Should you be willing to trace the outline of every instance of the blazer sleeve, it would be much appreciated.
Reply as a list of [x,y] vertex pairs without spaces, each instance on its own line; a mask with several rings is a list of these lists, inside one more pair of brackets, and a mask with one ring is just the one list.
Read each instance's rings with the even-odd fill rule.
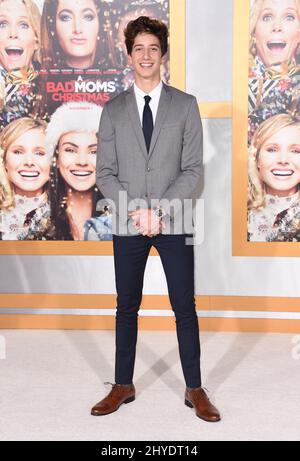
[[176,198],[182,200],[192,198],[192,195],[199,183],[202,175],[203,163],[203,138],[202,123],[196,98],[192,97],[186,120],[183,136],[183,141],[181,161],[181,170],[175,181],[170,185],[163,195],[162,198],[169,200]]
[[[128,195],[128,193],[121,184],[118,179],[118,164],[115,139],[115,131],[109,112],[107,105],[105,105],[101,116],[98,134],[97,161],[96,170],[96,184],[106,200],[107,198],[115,209],[116,212],[119,216],[120,195],[118,194],[122,191],[127,194],[128,203],[132,199]],[[127,221],[128,217],[127,207],[126,208],[126,215],[122,214]]]

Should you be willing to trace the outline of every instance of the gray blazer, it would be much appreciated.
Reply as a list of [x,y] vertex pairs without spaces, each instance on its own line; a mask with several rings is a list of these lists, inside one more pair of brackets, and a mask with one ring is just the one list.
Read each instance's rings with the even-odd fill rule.
[[[201,179],[203,161],[202,126],[196,98],[170,86],[163,84],[154,128],[149,153],[147,151],[137,106],[133,86],[107,103],[102,113],[98,136],[96,183],[103,195],[114,210],[113,233],[121,235],[134,235],[138,233],[131,225],[131,219],[128,219],[128,210],[133,210],[139,207],[146,208],[160,202],[168,214],[167,221],[167,228],[163,233],[193,233],[193,225],[191,203],[182,211],[183,200],[195,198],[194,193]],[[128,204],[132,202],[127,210],[126,195]]]

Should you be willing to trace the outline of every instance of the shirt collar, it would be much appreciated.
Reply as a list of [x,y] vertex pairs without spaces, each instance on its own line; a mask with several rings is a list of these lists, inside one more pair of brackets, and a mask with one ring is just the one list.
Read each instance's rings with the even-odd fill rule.
[[150,93],[146,93],[137,86],[135,82],[134,85],[134,89],[136,96],[138,96],[143,98],[147,95],[148,95],[152,98],[158,95],[161,91],[163,84],[161,80],[160,82]]

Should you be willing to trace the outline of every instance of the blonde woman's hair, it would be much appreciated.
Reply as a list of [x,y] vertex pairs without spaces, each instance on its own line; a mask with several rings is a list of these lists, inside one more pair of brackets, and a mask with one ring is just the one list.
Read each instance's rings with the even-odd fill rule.
[[4,128],[0,135],[0,209],[6,209],[14,206],[14,193],[13,188],[9,181],[5,167],[6,155],[7,151],[12,143],[16,141],[21,136],[28,131],[34,129],[40,129],[45,132],[47,124],[42,120],[25,117],[16,120],[12,122]]
[[[250,43],[249,48],[251,53],[254,58],[256,54],[255,49],[255,42],[254,38],[255,30],[258,20],[264,4],[265,0],[253,0],[253,3],[251,8],[250,17]],[[294,0],[299,20],[300,20],[300,0]]]
[[7,176],[4,164],[3,157],[3,152],[4,151],[0,150],[0,209],[9,209],[13,204],[14,200],[13,191]]
[[259,126],[255,132],[249,149],[248,166],[248,209],[259,209],[265,207],[265,200],[266,192],[264,183],[261,181],[257,164],[261,148],[263,145],[269,138],[282,129],[291,126],[299,127],[299,135],[300,133],[300,117],[289,114],[279,114],[274,116],[273,116],[266,120]]
[[[41,47],[41,14],[37,5],[34,1],[35,0],[21,0],[22,2],[25,6],[28,14],[29,20],[34,32],[36,41],[38,47],[36,51],[34,53],[32,60],[41,63],[40,51]],[[6,1],[10,1],[11,3],[11,0],[0,0],[0,4]]]

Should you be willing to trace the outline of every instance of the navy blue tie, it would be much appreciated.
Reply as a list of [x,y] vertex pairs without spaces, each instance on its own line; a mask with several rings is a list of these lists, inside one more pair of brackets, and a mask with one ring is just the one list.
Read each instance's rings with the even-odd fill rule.
[[143,130],[147,151],[149,152],[151,141],[152,134],[153,130],[153,118],[151,109],[149,105],[150,101],[151,101],[151,97],[147,95],[147,96],[144,97],[145,101],[145,104],[143,112]]

